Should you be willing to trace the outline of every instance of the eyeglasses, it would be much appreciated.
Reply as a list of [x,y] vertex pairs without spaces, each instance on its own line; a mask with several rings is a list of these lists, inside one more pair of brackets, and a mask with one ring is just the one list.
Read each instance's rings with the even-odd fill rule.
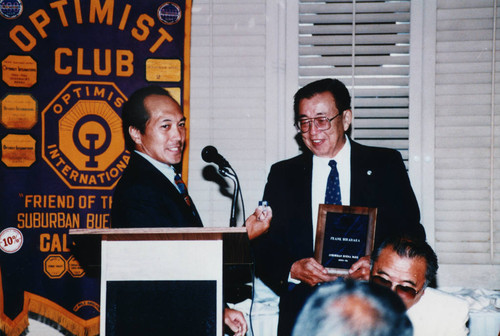
[[394,283],[380,276],[375,275],[370,278],[370,281],[374,283],[391,289],[391,291],[394,286],[394,290],[397,294],[406,299],[414,299],[416,296],[422,289],[418,290],[418,291],[412,287],[406,286],[399,284]]
[[295,123],[295,126],[299,132],[303,133],[307,133],[310,130],[312,122],[314,121],[314,124],[318,130],[323,131],[327,130],[331,128],[331,123],[334,119],[340,115],[340,113],[338,113],[338,114],[331,118],[324,117],[308,118],[303,118],[299,120]]

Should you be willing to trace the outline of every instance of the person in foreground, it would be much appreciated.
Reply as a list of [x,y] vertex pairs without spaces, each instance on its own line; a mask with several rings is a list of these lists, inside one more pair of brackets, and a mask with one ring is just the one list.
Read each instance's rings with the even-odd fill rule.
[[263,197],[273,209],[273,221],[268,233],[252,241],[256,257],[256,275],[280,297],[279,335],[290,335],[295,319],[306,298],[317,284],[333,280],[337,278],[327,273],[326,269],[313,258],[319,204],[336,204],[377,208],[376,245],[391,233],[406,232],[425,237],[425,232],[420,222],[419,208],[400,153],[396,150],[364,146],[352,140],[348,135],[352,120],[351,99],[348,91],[343,83],[335,79],[323,79],[311,83],[298,90],[294,98],[295,125],[300,139],[305,146],[303,154],[277,163],[271,167]]
[[[184,183],[174,167],[181,163],[186,137],[186,119],[180,106],[165,89],[158,86],[149,86],[135,91],[124,105],[122,113],[123,128],[127,149],[132,153],[128,165],[114,190],[111,218],[112,228],[179,227],[203,227],[202,221]],[[268,207],[267,211],[256,210],[245,222],[249,239],[255,238],[268,230],[273,211]],[[238,335],[245,335],[247,328],[246,322],[242,313],[225,307],[224,322]]]
[[400,298],[388,289],[368,282],[338,279],[334,282],[322,285],[308,299],[299,315],[293,330],[293,336],[301,336],[305,335],[314,336],[396,336],[413,336],[413,330],[412,325],[406,313],[405,307]]
[[[428,335],[439,336],[459,336],[469,334],[466,326],[469,316],[469,312],[467,302],[454,296],[427,286],[435,281],[438,267],[437,257],[434,251],[425,241],[406,236],[395,236],[387,239],[371,254],[372,262],[369,277],[365,275],[362,279],[369,279],[373,283],[388,287],[400,296],[408,310],[407,314],[412,322],[415,336],[424,336]],[[364,260],[360,260],[356,266],[366,268],[370,267]]]

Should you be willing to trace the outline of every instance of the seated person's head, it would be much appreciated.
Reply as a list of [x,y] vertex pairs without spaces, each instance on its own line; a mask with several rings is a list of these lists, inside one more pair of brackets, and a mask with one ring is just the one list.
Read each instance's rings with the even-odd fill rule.
[[408,308],[414,305],[422,296],[427,286],[435,280],[438,267],[437,259],[436,255],[432,249],[425,241],[404,237],[393,237],[384,241],[372,254],[372,264],[370,276],[370,281],[389,288],[398,294]]
[[388,289],[368,282],[340,279],[334,282],[321,285],[307,301],[298,318],[293,331],[293,336],[300,336],[304,335],[313,336],[325,335],[332,336],[368,336],[372,335],[383,336],[413,336],[413,329],[411,323],[406,314],[406,308],[398,296]]

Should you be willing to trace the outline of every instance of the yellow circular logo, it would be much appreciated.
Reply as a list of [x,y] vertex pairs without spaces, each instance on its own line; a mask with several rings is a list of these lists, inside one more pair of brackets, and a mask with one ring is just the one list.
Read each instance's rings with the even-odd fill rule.
[[102,82],[70,82],[42,112],[43,137],[42,154],[44,159],[69,187],[73,189],[111,189],[119,179],[128,162],[129,156],[125,149],[121,119],[119,113],[126,98],[114,83]]

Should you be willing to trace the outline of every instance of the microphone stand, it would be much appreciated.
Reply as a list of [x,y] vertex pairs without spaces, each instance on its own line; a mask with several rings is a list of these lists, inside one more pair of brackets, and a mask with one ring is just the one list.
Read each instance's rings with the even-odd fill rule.
[[236,227],[236,206],[239,192],[240,192],[239,180],[234,170],[230,167],[219,167],[219,173],[223,176],[230,178],[233,181],[234,185],[233,195],[231,208],[230,223],[230,227]]
[[230,227],[236,227],[236,209],[238,198],[238,194],[242,200],[242,211],[244,219],[245,217],[245,211],[243,202],[243,198],[241,194],[241,190],[239,181],[236,173],[227,161],[218,153],[216,148],[212,146],[206,146],[202,151],[201,155],[203,160],[210,163],[210,162],[215,163],[219,167],[218,171],[221,176],[230,178],[234,184],[234,188],[232,200],[231,212],[230,223]]

